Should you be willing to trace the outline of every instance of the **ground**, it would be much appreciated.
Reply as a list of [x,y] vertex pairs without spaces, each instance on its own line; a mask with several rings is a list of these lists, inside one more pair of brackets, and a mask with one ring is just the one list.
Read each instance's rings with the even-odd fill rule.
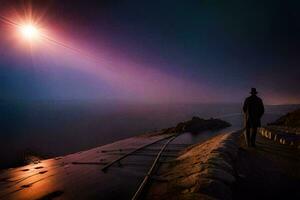
[[240,132],[235,132],[233,133],[227,133],[221,134],[206,141],[192,146],[183,151],[176,159],[170,161],[161,167],[155,178],[152,180],[147,192],[145,199],[157,200],[164,199],[186,199],[206,199],[204,200],[218,199],[231,200],[231,193],[230,189],[232,184],[235,180],[234,175],[234,171],[231,164],[233,159],[237,153],[237,140]]
[[256,148],[247,148],[245,142],[243,135],[241,135],[237,160],[236,161],[237,181],[233,190],[233,199],[287,199],[300,199],[300,155],[299,150],[290,146],[282,145],[258,135]]

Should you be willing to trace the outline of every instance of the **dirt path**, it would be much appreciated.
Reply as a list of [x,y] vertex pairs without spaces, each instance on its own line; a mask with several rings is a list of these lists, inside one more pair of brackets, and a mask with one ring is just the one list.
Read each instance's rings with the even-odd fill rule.
[[236,164],[237,174],[238,176],[236,184],[233,189],[233,199],[300,199],[300,151],[294,148],[275,143],[272,140],[266,139],[259,135],[257,138],[257,148],[247,148],[243,136],[240,140],[240,146],[238,154],[238,158]]

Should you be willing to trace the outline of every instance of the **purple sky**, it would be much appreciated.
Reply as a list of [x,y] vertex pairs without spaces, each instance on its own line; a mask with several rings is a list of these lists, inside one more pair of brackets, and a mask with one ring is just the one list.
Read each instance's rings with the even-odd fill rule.
[[1,16],[16,21],[30,11],[49,37],[67,46],[67,48],[47,41],[41,41],[31,44],[21,42],[16,34],[14,28],[0,21],[0,86],[1,92],[0,99],[5,100],[74,100],[88,100],[92,99],[107,100],[113,99],[130,101],[157,102],[240,102],[247,96],[251,87],[256,87],[265,102],[271,104],[300,103],[299,52],[300,45],[299,4],[291,1],[254,1],[248,2],[234,1],[209,3],[208,1],[140,1],[136,0],[126,1],[93,1],[76,1],[71,4],[66,1],[51,0],[40,2],[34,1],[30,4],[13,1],[0,3]]

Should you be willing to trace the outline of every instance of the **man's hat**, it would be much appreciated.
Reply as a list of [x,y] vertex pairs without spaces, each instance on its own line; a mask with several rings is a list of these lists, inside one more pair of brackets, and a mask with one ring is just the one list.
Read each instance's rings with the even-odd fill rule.
[[251,90],[250,94],[257,94],[257,92],[256,88],[251,88]]

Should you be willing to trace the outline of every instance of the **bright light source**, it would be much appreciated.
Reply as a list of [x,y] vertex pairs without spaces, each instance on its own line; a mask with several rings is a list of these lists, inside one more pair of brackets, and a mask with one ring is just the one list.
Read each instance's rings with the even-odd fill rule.
[[31,24],[25,24],[27,25],[23,25],[20,27],[20,31],[22,35],[25,39],[30,40],[37,39],[39,36],[39,30],[36,28],[38,27],[36,27]]

